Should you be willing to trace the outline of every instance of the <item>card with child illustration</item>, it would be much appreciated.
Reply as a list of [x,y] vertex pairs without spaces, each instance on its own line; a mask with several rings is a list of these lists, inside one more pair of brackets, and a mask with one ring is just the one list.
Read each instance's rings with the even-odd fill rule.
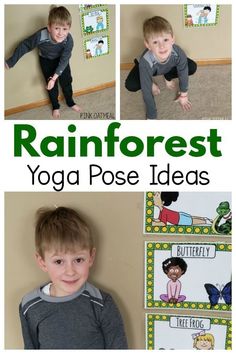
[[144,234],[165,235],[181,235],[204,236],[231,236],[232,232],[231,193],[227,192],[161,192],[151,191],[144,194]]
[[220,317],[188,316],[157,313],[146,314],[146,349],[153,350],[194,350],[232,350],[232,321],[229,319]]
[[175,308],[180,309],[220,311],[231,312],[231,299],[232,295],[231,290],[232,286],[231,281],[232,268],[231,263],[231,244],[219,243],[201,243],[173,242],[150,242],[145,243],[145,308]]
[[206,4],[186,4],[188,5],[184,5],[184,26],[187,28],[193,27],[197,27],[214,26],[218,24],[219,20],[219,5],[211,4],[212,5]]
[[91,4],[82,4],[80,5],[79,6],[79,10],[80,12],[91,11],[91,9],[97,8],[101,6],[105,6],[102,4],[93,4],[95,5]]
[[83,35],[88,35],[105,31],[109,29],[109,13],[107,8],[105,9],[93,9],[92,11],[83,13],[81,14],[82,30]]
[[84,54],[86,59],[88,59],[102,56],[108,54],[109,54],[109,36],[103,36],[99,37],[94,37],[84,41]]

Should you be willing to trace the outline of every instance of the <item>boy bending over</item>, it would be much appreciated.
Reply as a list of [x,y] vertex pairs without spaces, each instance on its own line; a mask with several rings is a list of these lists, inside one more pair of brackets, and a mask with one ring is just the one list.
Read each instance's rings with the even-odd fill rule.
[[19,60],[22,56],[37,47],[39,54],[39,61],[42,72],[46,81],[46,87],[48,91],[49,97],[52,107],[52,114],[53,118],[60,118],[60,106],[58,100],[58,82],[59,82],[66,101],[66,104],[76,112],[80,112],[80,106],[76,105],[73,99],[72,83],[72,79],[69,61],[73,47],[73,38],[69,32],[71,27],[72,20],[69,12],[63,5],[58,7],[54,7],[50,10],[48,18],[48,23],[47,27],[41,29],[21,42],[15,50],[12,56],[6,60],[5,65],[7,69],[12,68]]

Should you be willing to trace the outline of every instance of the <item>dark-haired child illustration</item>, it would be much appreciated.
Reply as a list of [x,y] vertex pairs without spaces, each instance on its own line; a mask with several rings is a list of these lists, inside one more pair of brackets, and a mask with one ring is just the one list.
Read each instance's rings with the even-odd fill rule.
[[186,299],[186,295],[180,295],[181,289],[181,283],[178,279],[186,272],[187,268],[187,264],[182,258],[176,257],[172,257],[167,259],[162,263],[162,268],[164,272],[170,280],[167,284],[167,294],[162,294],[160,295],[160,299],[165,302],[172,303],[178,303],[182,302]]
[[95,56],[103,55],[102,54],[102,46],[104,45],[104,41],[103,40],[99,40],[97,44],[96,43]]
[[187,226],[196,225],[208,224],[208,223],[212,224],[212,220],[206,217],[192,216],[185,212],[178,212],[165,207],[170,205],[177,200],[179,196],[179,192],[156,192],[153,199],[154,201],[154,205],[159,208],[160,213],[158,218],[154,218],[152,224],[154,226],[163,226],[167,225],[167,223],[175,225],[183,225]]
[[209,6],[205,6],[202,11],[201,9],[197,14],[199,16],[198,19],[198,24],[202,24],[206,25],[208,22],[208,16],[211,11],[211,7]]

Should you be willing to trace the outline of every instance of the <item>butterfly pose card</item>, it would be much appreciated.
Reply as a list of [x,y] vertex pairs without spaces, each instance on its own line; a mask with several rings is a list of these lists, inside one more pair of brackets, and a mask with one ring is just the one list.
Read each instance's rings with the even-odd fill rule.
[[209,310],[230,312],[232,300],[231,287],[231,244],[217,243],[179,243],[157,242],[146,242],[145,257],[145,308],[173,308],[197,310]]
[[158,192],[145,192],[144,207],[144,234],[165,235],[176,235],[211,236],[232,236],[231,193],[225,192]]
[[162,349],[171,350],[189,350],[193,349],[198,350],[232,350],[232,324],[231,319],[215,317],[214,318],[208,317],[175,315],[151,313],[146,315],[146,349],[151,349],[158,350]]

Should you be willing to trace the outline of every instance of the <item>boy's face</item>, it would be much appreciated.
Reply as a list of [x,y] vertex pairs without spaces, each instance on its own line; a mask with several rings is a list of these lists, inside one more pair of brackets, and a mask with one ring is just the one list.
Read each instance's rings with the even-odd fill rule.
[[50,24],[52,25],[48,25],[48,27],[47,27],[53,41],[57,42],[55,43],[60,43],[64,41],[68,35],[70,30],[70,26],[66,24],[62,25],[56,24]]
[[148,40],[144,42],[146,47],[151,51],[160,62],[164,62],[167,60],[171,53],[173,44],[174,44],[174,40],[173,36],[169,33],[162,33],[158,34],[154,34],[150,36]]
[[91,252],[88,250],[79,250],[75,253],[71,253],[55,252],[54,250],[46,251],[43,258],[38,254],[36,254],[36,259],[39,266],[44,272],[47,272],[52,282],[51,291],[51,296],[65,296],[70,295],[78,291],[84,284],[88,279],[90,267],[92,266],[95,256],[95,248]]

